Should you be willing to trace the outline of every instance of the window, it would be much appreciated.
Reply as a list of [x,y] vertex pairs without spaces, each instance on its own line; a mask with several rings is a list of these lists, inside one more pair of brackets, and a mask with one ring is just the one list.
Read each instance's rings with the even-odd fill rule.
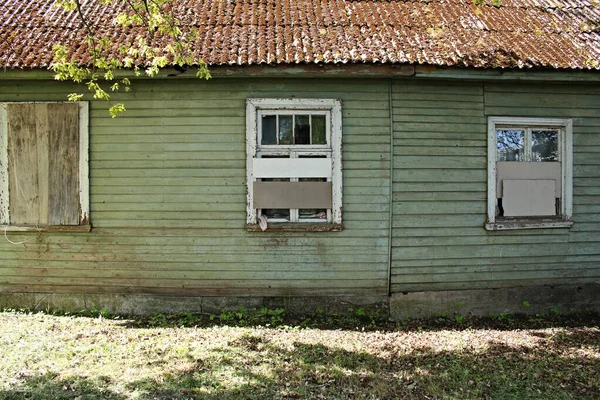
[[88,169],[88,107],[86,102],[70,103],[0,103],[0,223],[5,229],[16,230],[50,230],[54,227],[61,230],[89,230]]
[[249,230],[256,230],[259,226],[263,229],[316,230],[340,230],[342,221],[341,136],[341,101],[330,99],[247,99],[247,173],[248,197],[247,222]]
[[487,230],[568,227],[572,225],[572,124],[570,120],[559,119],[491,117],[488,122],[488,221],[486,225]]

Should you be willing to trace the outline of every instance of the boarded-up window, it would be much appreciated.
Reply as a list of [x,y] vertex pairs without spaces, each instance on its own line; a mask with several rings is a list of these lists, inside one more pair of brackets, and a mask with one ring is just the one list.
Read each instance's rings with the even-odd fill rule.
[[259,221],[273,223],[320,223],[341,224],[342,181],[341,176],[341,101],[332,99],[247,99],[247,129],[248,225],[255,224]]
[[[553,223],[557,221],[571,222],[572,208],[572,124],[570,120],[533,118],[489,117],[489,136],[488,157],[489,163],[488,178],[488,225],[493,229],[496,222],[503,224],[519,219],[513,226],[523,228],[554,226],[559,227],[570,225]],[[549,224],[538,222],[541,218],[549,220]]]
[[79,225],[88,223],[87,188],[87,131],[83,128],[88,125],[81,117],[87,117],[85,110],[87,105],[83,103],[7,103],[2,105],[2,123],[0,144],[3,161],[0,166],[2,193],[2,208],[1,222],[6,225],[27,226],[44,226]]
[[[498,199],[497,215],[503,217],[553,216],[560,214],[560,202],[562,169],[559,154],[559,147],[560,129],[538,128],[527,126],[507,127],[500,126],[496,128],[496,146],[498,151],[496,166],[497,173]],[[506,190],[507,186],[514,190]],[[553,196],[545,199],[544,196]]]

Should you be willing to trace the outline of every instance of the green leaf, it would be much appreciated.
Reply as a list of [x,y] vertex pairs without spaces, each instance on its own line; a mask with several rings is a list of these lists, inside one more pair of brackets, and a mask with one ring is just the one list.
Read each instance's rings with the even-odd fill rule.
[[83,98],[83,94],[73,93],[72,93],[68,95],[68,100],[74,102],[79,101]]
[[126,111],[126,109],[123,103],[117,103],[109,108],[109,113],[111,117],[111,118],[115,118],[120,114],[125,111]]

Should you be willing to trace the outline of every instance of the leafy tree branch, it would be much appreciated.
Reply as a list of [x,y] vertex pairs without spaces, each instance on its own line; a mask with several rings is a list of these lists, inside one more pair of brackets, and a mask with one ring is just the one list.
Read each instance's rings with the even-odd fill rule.
[[[116,79],[117,71],[127,69],[133,70],[135,76],[145,75],[151,77],[157,76],[161,69],[169,65],[183,68],[193,65],[197,66],[196,77],[209,80],[210,76],[206,63],[194,57],[194,43],[197,38],[197,32],[195,28],[183,26],[174,13],[174,4],[178,0],[89,0],[85,3],[81,0],[57,0],[55,6],[76,14],[85,34],[86,56],[77,56],[67,43],[54,46],[53,61],[50,66],[57,80],[83,83],[95,99],[110,101],[112,92],[129,91],[132,84],[128,78]],[[83,8],[94,4],[107,6],[107,9],[117,10],[111,22],[106,20],[107,26],[100,26],[93,24]],[[114,118],[126,110],[124,103],[117,103],[109,106],[109,114]],[[123,34],[131,34],[131,39],[114,44],[109,36],[116,31]],[[73,102],[83,99],[84,93],[72,93],[67,98]]]

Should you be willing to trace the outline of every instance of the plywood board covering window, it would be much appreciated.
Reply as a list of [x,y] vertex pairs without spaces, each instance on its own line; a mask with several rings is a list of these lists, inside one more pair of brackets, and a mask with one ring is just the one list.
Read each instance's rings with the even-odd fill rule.
[[488,221],[485,228],[492,230],[501,229],[567,227],[572,224],[572,124],[570,120],[562,119],[503,117],[490,117],[488,121]]
[[332,186],[331,182],[264,182],[254,182],[253,194],[254,196],[253,201],[254,207],[262,209],[279,209],[284,208],[307,209],[331,209],[332,205]]
[[87,148],[87,103],[2,103],[0,110],[0,222],[6,226],[68,226],[85,225],[89,223]]
[[503,179],[503,189],[504,193],[503,200],[504,217],[511,217],[548,216],[552,216],[556,215],[555,199],[556,193],[556,181],[554,180]]
[[247,183],[248,187],[247,220],[248,225],[256,224],[261,220],[270,224],[286,223],[297,224],[308,223],[341,224],[342,183],[341,178],[341,101],[333,99],[247,99]]

